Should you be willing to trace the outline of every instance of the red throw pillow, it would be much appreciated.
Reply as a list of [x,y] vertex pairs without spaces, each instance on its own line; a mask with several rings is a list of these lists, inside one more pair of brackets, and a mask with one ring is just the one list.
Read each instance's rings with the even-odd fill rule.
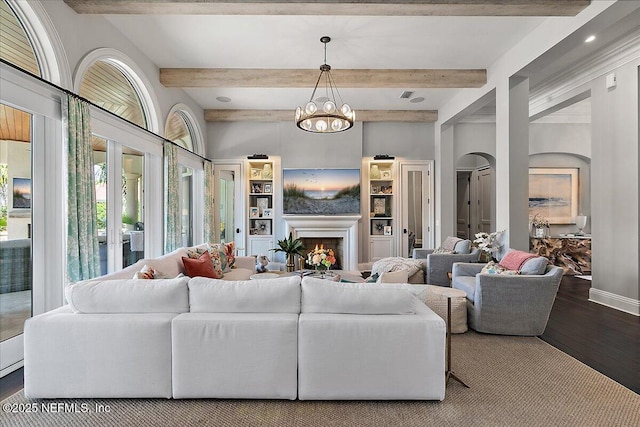
[[219,267],[215,269],[210,254],[206,251],[197,259],[193,259],[186,257],[182,257],[183,262],[185,269],[186,275],[190,277],[204,277],[218,279],[222,278],[222,271]]

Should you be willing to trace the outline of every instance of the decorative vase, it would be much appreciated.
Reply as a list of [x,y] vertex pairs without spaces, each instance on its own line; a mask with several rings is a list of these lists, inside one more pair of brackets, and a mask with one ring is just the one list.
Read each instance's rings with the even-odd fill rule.
[[327,270],[326,267],[325,267],[321,265],[316,265],[315,268],[315,272],[314,276],[324,279]]
[[268,163],[263,166],[262,175],[262,179],[272,179],[273,177],[273,173],[272,169],[271,164]]
[[370,179],[380,179],[381,176],[380,171],[378,165],[374,165],[376,164],[372,165],[371,164],[370,175]]
[[294,258],[295,254],[291,253],[289,253],[288,255],[287,253],[287,258],[286,271],[289,272],[293,272],[295,269],[295,262]]
[[538,238],[544,238],[545,236],[545,229],[543,228],[535,228],[535,237]]

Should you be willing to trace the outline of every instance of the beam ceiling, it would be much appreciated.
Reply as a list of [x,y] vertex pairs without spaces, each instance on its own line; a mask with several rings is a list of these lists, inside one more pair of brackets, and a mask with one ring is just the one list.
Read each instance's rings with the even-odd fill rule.
[[78,13],[85,14],[157,14],[168,15],[172,14],[191,15],[290,15],[395,16],[574,16],[590,4],[590,0],[365,0],[319,0],[302,2],[293,0],[281,0],[277,1],[259,0],[249,2],[245,0],[153,0],[63,0]]
[[[294,110],[237,110],[207,109],[205,112],[205,120],[209,122],[223,122],[244,121],[265,122],[288,121],[293,121],[294,117]],[[377,122],[413,122],[432,123],[437,121],[438,116],[438,112],[433,110],[356,110],[356,121]]]
[[[159,81],[166,87],[222,87],[305,88],[314,87],[317,79],[318,71],[307,69],[218,69],[184,68],[162,68],[160,72]],[[330,72],[341,88],[479,88],[487,83],[486,70],[473,69],[469,70],[395,69],[338,69]]]

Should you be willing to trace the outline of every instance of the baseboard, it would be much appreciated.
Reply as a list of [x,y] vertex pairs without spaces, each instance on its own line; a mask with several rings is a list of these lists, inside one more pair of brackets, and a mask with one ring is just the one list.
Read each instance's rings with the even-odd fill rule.
[[593,302],[613,308],[636,316],[640,316],[640,301],[638,300],[622,296],[598,289],[592,287],[589,292],[589,301]]
[[0,378],[1,378],[23,367],[24,366],[24,362],[25,361],[21,360],[1,370],[0,371]]

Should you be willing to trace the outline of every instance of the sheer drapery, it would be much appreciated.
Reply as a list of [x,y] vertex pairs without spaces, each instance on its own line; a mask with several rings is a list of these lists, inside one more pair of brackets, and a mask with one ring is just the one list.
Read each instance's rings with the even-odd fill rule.
[[70,282],[89,279],[100,275],[100,264],[97,225],[97,217],[92,139],[89,107],[87,103],[70,95],[64,95],[62,101],[64,128],[66,129],[65,142],[67,150],[68,209],[67,256],[67,275]]
[[171,252],[179,247],[181,243],[181,225],[179,197],[179,185],[180,181],[178,167],[177,150],[177,146],[170,142],[164,141],[164,163],[165,169],[164,173],[165,201],[165,253]]
[[203,208],[204,214],[203,225],[205,242],[216,242],[217,240],[214,225],[214,169],[211,161],[204,161],[204,198],[203,202],[204,204]]

